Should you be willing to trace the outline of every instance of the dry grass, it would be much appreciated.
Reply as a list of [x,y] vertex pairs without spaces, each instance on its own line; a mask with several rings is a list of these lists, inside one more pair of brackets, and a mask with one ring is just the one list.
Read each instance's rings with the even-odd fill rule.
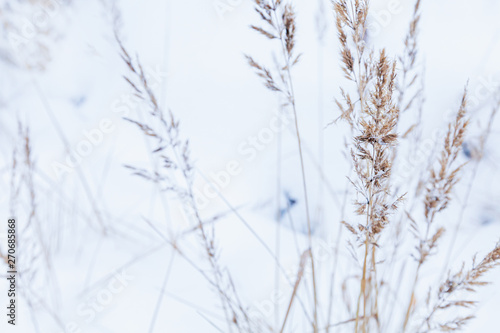
[[137,96],[147,104],[149,113],[145,121],[138,121],[126,118],[130,122],[136,125],[146,137],[151,138],[155,145],[151,153],[158,157],[158,162],[161,167],[150,170],[140,169],[133,166],[127,166],[134,174],[157,184],[162,191],[172,192],[182,201],[189,211],[189,217],[199,231],[201,247],[210,266],[210,274],[206,273],[185,255],[182,249],[177,243],[176,237],[169,230],[169,237],[165,239],[180,256],[185,259],[204,276],[219,296],[226,320],[228,331],[251,331],[252,324],[237,295],[230,273],[218,263],[218,251],[215,240],[214,230],[205,224],[198,209],[193,190],[193,164],[190,156],[189,141],[183,140],[180,134],[180,124],[171,111],[165,113],[159,105],[155,94],[150,87],[142,67],[139,61],[134,61],[123,45],[120,39],[116,37],[121,50],[121,56],[128,69],[129,75],[123,76]]
[[[344,126],[349,133],[344,152],[351,169],[338,219],[325,215],[320,220],[336,231],[331,238],[336,240],[334,256],[325,261],[314,256],[319,242],[313,231],[310,206],[322,207],[322,202],[328,203],[321,190],[318,203],[311,200],[304,141],[300,120],[307,110],[298,110],[294,85],[294,71],[300,60],[297,16],[290,0],[253,0],[260,24],[251,25],[251,29],[269,41],[275,63],[264,63],[247,55],[248,64],[269,91],[282,103],[283,112],[293,115],[293,134],[300,165],[299,179],[304,203],[302,215],[307,227],[306,234],[307,245],[297,249],[297,266],[291,279],[287,276],[280,260],[280,235],[274,251],[256,234],[240,213],[218,194],[234,214],[274,259],[276,288],[281,278],[286,278],[286,304],[274,308],[274,323],[268,318],[253,318],[250,313],[250,304],[241,298],[230,268],[221,263],[215,223],[221,215],[206,219],[197,204],[194,186],[198,171],[191,155],[189,140],[184,138],[181,124],[173,111],[162,106],[137,57],[132,57],[116,33],[122,60],[126,68],[124,78],[135,95],[147,109],[127,119],[150,143],[151,168],[125,165],[132,174],[152,183],[162,192],[182,203],[190,224],[188,232],[176,233],[171,226],[161,230],[150,220],[144,221],[163,242],[174,250],[169,262],[177,255],[203,277],[217,298],[223,318],[204,318],[220,332],[298,332],[342,332],[416,332],[459,331],[474,317],[474,293],[487,284],[487,274],[500,264],[500,242],[481,259],[457,258],[454,249],[457,234],[464,219],[465,203],[458,211],[458,219],[454,225],[445,218],[457,195],[467,203],[500,103],[493,106],[487,125],[469,164],[463,162],[461,156],[470,126],[467,89],[463,92],[457,112],[441,138],[435,143],[437,154],[432,154],[427,164],[415,166],[416,182],[398,183],[396,165],[415,153],[423,141],[424,71],[420,62],[419,34],[422,12],[422,0],[416,0],[400,55],[389,55],[385,49],[378,50],[366,41],[371,7],[368,0],[332,0],[332,9],[339,51],[339,69],[343,74],[336,100],[335,126]],[[19,146],[14,153],[11,181],[11,215],[16,215],[16,204],[22,191],[30,209],[23,237],[36,246],[28,261],[31,268],[22,271],[26,283],[35,278],[39,266],[48,268],[45,277],[51,276],[51,249],[37,211],[39,199],[34,178],[36,168],[29,131],[19,126]],[[154,331],[170,270],[170,264],[149,327]],[[277,234],[280,227],[281,156],[278,152]],[[464,193],[456,193],[465,168],[472,167],[472,177]],[[424,269],[438,264],[444,267],[441,277],[424,278]],[[197,233],[196,249],[186,247],[181,238]],[[443,249],[445,235],[451,226],[453,232],[448,250]],[[458,269],[451,264],[456,258],[465,263]],[[320,41],[325,37],[325,24],[320,24]],[[339,253],[347,247],[350,255],[344,259]],[[323,181],[329,171],[320,170]],[[329,143],[334,147],[342,147],[340,143]],[[5,255],[0,251],[1,261],[6,261]],[[403,242],[411,251],[403,251]],[[201,261],[191,253],[201,254]],[[428,291],[427,297],[421,296],[423,290]]]
[[[464,315],[441,316],[442,312],[453,312],[455,308],[471,308],[475,303],[466,294],[485,284],[482,278],[500,262],[498,244],[485,258],[468,270],[463,268],[443,281],[422,287],[421,270],[441,248],[440,243],[446,231],[446,224],[440,221],[441,212],[448,208],[465,164],[459,160],[469,125],[466,89],[454,119],[448,126],[437,155],[429,161],[428,166],[417,172],[420,178],[416,185],[394,184],[394,164],[404,157],[398,148],[404,139],[411,143],[410,155],[415,152],[422,138],[422,112],[424,101],[423,71],[419,63],[418,35],[421,13],[421,1],[417,0],[403,45],[404,53],[399,57],[390,57],[385,50],[375,51],[366,41],[369,12],[369,0],[343,0],[333,1],[340,52],[340,67],[346,80],[340,87],[341,99],[335,101],[341,115],[337,118],[347,124],[352,136],[346,147],[354,175],[349,180],[344,202],[351,196],[356,216],[337,221],[351,233],[348,239],[338,236],[337,249],[346,241],[351,250],[353,268],[360,266],[356,276],[343,276],[338,265],[334,264],[328,293],[318,285],[318,265],[313,254],[315,243],[311,228],[308,191],[301,133],[293,81],[293,70],[300,60],[296,41],[297,19],[290,1],[274,0],[254,0],[261,24],[250,27],[266,39],[275,41],[275,68],[261,63],[250,56],[246,56],[248,63],[269,90],[284,102],[284,112],[291,112],[295,121],[294,128],[300,162],[307,228],[308,248],[302,249],[294,284],[290,283],[290,296],[283,313],[276,307],[276,324],[251,319],[244,304],[239,298],[230,276],[217,260],[214,230],[209,231],[196,206],[192,190],[194,174],[187,141],[181,141],[179,124],[170,111],[165,117],[139,65],[135,65],[122,45],[122,56],[132,77],[125,77],[138,96],[151,107],[150,120],[145,122],[131,120],[144,134],[157,142],[154,153],[160,157],[162,168],[155,172],[129,167],[134,173],[158,184],[165,190],[172,191],[185,200],[200,233],[200,242],[211,268],[211,275],[204,275],[219,296],[229,332],[292,332],[292,322],[305,323],[311,332],[329,331],[380,332],[423,332],[460,330],[473,317],[472,313]],[[415,251],[408,255],[399,251],[405,229],[411,232]],[[333,310],[333,304],[344,304],[350,318],[342,319]],[[415,261],[400,266],[399,280],[391,280],[394,265],[411,258]],[[342,298],[334,299],[336,275],[340,275]],[[409,127],[401,129],[400,122],[407,114],[412,120]],[[417,294],[423,288],[431,290],[426,302]],[[188,261],[173,237],[168,242]],[[185,183],[179,184],[171,174],[181,172]],[[300,302],[303,312],[292,313],[295,302]],[[311,279],[307,279],[305,267],[310,264]],[[276,274],[281,274],[279,260],[276,256]],[[480,156],[487,138],[485,134],[481,140]],[[458,292],[466,292],[463,298],[455,299]],[[405,197],[405,193],[412,193],[409,203]],[[357,282],[355,287],[350,286],[353,279]],[[409,277],[403,282],[401,276]],[[496,114],[496,107],[490,119]],[[387,255],[392,250],[392,258]]]
[[[377,250],[385,245],[381,243],[386,227],[395,221],[397,208],[403,203],[404,194],[394,192],[392,181],[393,164],[397,158],[399,137],[398,126],[403,112],[414,112],[414,124],[404,130],[401,140],[408,139],[411,133],[417,133],[413,137],[413,148],[419,145],[423,100],[423,86],[420,82],[422,73],[418,66],[418,35],[421,12],[421,0],[416,0],[404,46],[404,53],[399,58],[400,66],[382,50],[377,54],[366,44],[367,22],[370,2],[361,0],[352,1],[341,0],[333,2],[336,18],[336,25],[340,47],[341,68],[345,77],[353,86],[342,85],[341,92],[342,100],[337,102],[341,118],[350,126],[353,136],[350,151],[356,179],[350,179],[350,183],[356,193],[355,212],[366,219],[364,223],[353,224],[346,221],[341,221],[355,238],[361,253],[361,272],[359,278],[359,292],[353,311],[353,318],[340,323],[345,324],[353,323],[355,332],[385,331],[381,323],[393,320],[388,313],[380,312],[379,303],[380,290],[388,283],[378,276],[378,270],[383,269],[384,258],[377,257]],[[461,152],[469,122],[467,118],[467,91],[465,91],[459,109],[453,122],[449,124],[442,148],[435,163],[430,163],[429,169],[420,173],[423,178],[416,190],[417,195],[423,183],[425,194],[423,198],[418,195],[411,198],[416,202],[423,200],[422,217],[414,217],[408,212],[400,215],[399,225],[407,222],[417,242],[415,258],[416,264],[413,281],[408,287],[410,291],[409,303],[400,314],[402,318],[401,331],[419,331],[423,328],[416,325],[413,315],[421,305],[415,293],[420,280],[421,268],[435,252],[446,229],[442,224],[435,222],[438,214],[449,206],[454,188],[460,178],[461,170],[466,166],[457,161]],[[295,16],[286,1],[256,1],[256,9],[264,23],[264,27],[251,27],[266,38],[280,40],[283,46],[284,62],[282,68],[275,73],[248,57],[249,63],[263,80],[267,88],[286,97],[296,116],[291,75],[291,70],[296,61],[292,61],[291,52],[296,44],[293,38],[296,29]],[[473,305],[470,301],[451,302],[444,305],[443,287],[439,290],[438,303],[426,319],[427,331],[437,328],[444,331],[461,329],[470,316],[458,317],[446,323],[432,323],[436,309]],[[483,285],[472,281],[483,275],[498,263],[497,246],[483,262],[466,274],[461,270],[453,279],[467,275],[458,285]],[[317,321],[318,303],[315,297],[313,331],[323,326]],[[297,284],[301,282],[302,273],[300,269],[297,279]],[[399,185],[398,190],[412,191],[412,188],[403,189]],[[313,286],[316,293],[315,279],[313,271]],[[484,147],[484,138],[481,142],[481,152]],[[293,295],[297,294],[297,288],[293,289]]]

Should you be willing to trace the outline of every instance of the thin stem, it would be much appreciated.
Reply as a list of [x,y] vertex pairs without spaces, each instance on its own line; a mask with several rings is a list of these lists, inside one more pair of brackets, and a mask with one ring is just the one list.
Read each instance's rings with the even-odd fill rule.
[[446,259],[444,262],[443,269],[441,273],[441,280],[445,273],[456,243],[458,232],[462,224],[466,210],[478,170],[481,163],[484,152],[485,145],[488,139],[491,132],[491,128],[498,110],[500,109],[500,100],[494,107],[490,115],[485,133],[481,139],[478,159],[474,165],[472,173],[471,178],[468,185],[467,190],[464,201],[461,207],[459,219],[453,231],[452,240],[447,253]]
[[[286,62],[286,72],[288,79],[289,97],[293,112],[294,118],[294,122],[298,146],[301,167],[302,183],[304,194],[308,234],[308,241],[310,250],[312,277],[314,300],[314,332],[318,332],[317,299],[317,293],[314,257],[312,253],[312,236],[310,215],[309,202],[305,172],[305,168],[301,141],[301,137],[298,122],[297,112],[296,108],[294,88],[290,70],[290,56],[287,51],[283,37],[283,26],[279,26],[279,32],[283,55]],[[276,7],[276,1],[273,0],[273,5],[274,9],[273,12],[276,22],[282,22],[277,18]]]
[[[282,156],[281,152],[282,148],[282,140],[281,133],[278,133],[277,144],[277,150],[276,173],[277,180],[276,187],[276,232],[275,249],[275,253],[277,260],[275,263],[275,290],[277,295],[279,295],[280,287],[280,272],[279,263],[280,257],[281,223],[281,182],[281,160]],[[276,330],[279,326],[280,317],[279,308],[279,302],[275,302],[275,320]]]
[[[414,281],[412,286],[409,303],[406,310],[405,319],[403,325],[403,333],[406,332],[407,327],[411,314],[415,296],[415,292],[418,281],[420,274],[420,270],[425,260],[421,253],[421,257],[419,261],[415,275]],[[424,241],[420,245],[420,251],[424,251],[423,250],[424,243],[428,241],[430,230],[430,226],[434,218],[434,214],[433,212],[427,222],[426,234]]]

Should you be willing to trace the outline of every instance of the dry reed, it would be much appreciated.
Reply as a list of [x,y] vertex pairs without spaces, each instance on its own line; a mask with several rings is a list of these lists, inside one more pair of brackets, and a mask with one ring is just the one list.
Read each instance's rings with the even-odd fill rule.
[[[277,314],[276,327],[250,319],[229,274],[219,263],[214,231],[200,215],[193,194],[194,167],[190,157],[188,141],[181,139],[178,121],[171,112],[163,113],[138,61],[134,62],[120,42],[121,53],[130,75],[125,78],[140,99],[150,107],[148,121],[128,120],[137,126],[145,136],[157,142],[152,154],[161,160],[162,167],[156,172],[128,166],[135,174],[158,184],[163,190],[175,193],[191,210],[196,230],[200,231],[200,242],[211,269],[210,277],[199,269],[219,296],[229,332],[292,332],[292,306],[300,298],[301,288],[308,287],[314,296],[311,303],[312,321],[304,310],[304,316],[311,332],[340,330],[351,326],[354,332],[386,332],[389,321],[398,321],[396,332],[460,331],[473,316],[469,314],[444,320],[436,315],[457,308],[471,308],[476,302],[456,297],[486,284],[482,278],[500,263],[499,244],[478,263],[474,260],[470,269],[463,268],[440,283],[425,303],[416,295],[421,288],[421,269],[437,251],[446,228],[439,220],[440,213],[448,208],[464,167],[459,158],[469,124],[467,112],[467,89],[463,94],[460,106],[454,120],[449,124],[437,158],[430,160],[429,167],[418,171],[421,176],[415,189],[406,184],[396,184],[393,176],[400,152],[398,145],[413,134],[413,150],[420,144],[423,123],[422,114],[424,100],[423,71],[418,64],[419,47],[418,40],[422,6],[422,0],[416,0],[407,34],[403,44],[404,51],[401,57],[389,57],[384,49],[377,52],[366,42],[369,14],[369,0],[342,0],[332,1],[336,18],[336,27],[340,49],[340,67],[347,82],[341,85],[339,98],[336,102],[342,120],[348,125],[352,135],[347,145],[354,176],[349,178],[349,188],[345,192],[345,203],[352,189],[355,217],[347,217],[340,222],[351,234],[355,241],[349,241],[351,254],[357,262],[360,257],[360,270],[354,278],[357,284],[355,297],[350,296],[348,282],[353,276],[343,277],[342,299],[333,300],[335,284],[331,284],[327,309],[321,301],[323,293],[317,284],[318,267],[313,254],[314,240],[311,223],[305,161],[292,74],[292,70],[300,59],[296,42],[297,21],[295,11],[288,0],[253,0],[262,25],[251,25],[252,29],[267,39],[275,41],[279,55],[276,68],[272,68],[246,55],[248,63],[269,90],[285,100],[284,107],[293,113],[295,134],[300,161],[307,227],[308,248],[301,250],[300,262],[283,319]],[[406,287],[402,281],[386,281],[392,275],[393,267],[387,267],[407,258],[398,258],[405,227],[413,234],[415,244],[414,263],[401,266],[401,276],[411,276]],[[332,324],[333,302],[344,303],[351,317]],[[414,121],[399,133],[402,115],[413,110]],[[176,238],[165,239],[181,256],[196,266],[180,248]],[[415,193],[404,212],[398,212],[407,192]],[[400,292],[394,299],[381,297],[382,289]],[[414,314],[428,305],[429,311],[422,321]],[[307,264],[311,267],[311,285],[305,277]],[[340,272],[335,258],[332,279]],[[388,261],[386,249],[393,246],[392,257]],[[481,141],[481,155],[487,138],[486,134]],[[181,174],[183,182],[179,183],[175,174]],[[281,272],[277,258],[276,276]],[[421,217],[414,207],[422,207]],[[392,231],[397,239],[390,238]],[[345,240],[338,235],[338,242]]]

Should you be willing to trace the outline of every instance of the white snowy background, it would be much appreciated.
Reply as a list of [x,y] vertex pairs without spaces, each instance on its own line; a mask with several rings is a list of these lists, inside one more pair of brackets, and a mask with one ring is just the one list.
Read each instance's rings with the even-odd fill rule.
[[[250,0],[51,1],[1,1],[2,38],[0,48],[0,220],[5,221],[13,213],[23,231],[32,207],[28,193],[21,192],[15,202],[11,202],[12,159],[14,147],[23,150],[18,133],[18,121],[29,126],[32,152],[36,165],[34,175],[37,231],[21,240],[19,247],[31,268],[18,281],[18,323],[14,328],[6,324],[4,265],[0,274],[1,332],[51,333],[68,332],[219,332],[209,321],[223,327],[217,297],[200,274],[170,248],[145,220],[166,236],[169,227],[177,234],[191,229],[172,196],[159,192],[157,187],[133,175],[124,165],[151,167],[150,146],[135,126],[122,118],[140,119],[142,110],[129,102],[133,92],[121,76],[127,73],[114,36],[115,26],[130,54],[140,58],[163,108],[172,110],[180,121],[182,137],[189,138],[196,165],[196,187],[202,192],[208,181],[227,171],[229,163],[238,162],[238,171],[225,185],[214,183],[221,195],[209,200],[203,214],[208,217],[223,213],[214,228],[223,265],[229,268],[243,300],[270,323],[275,323],[274,305],[270,298],[275,287],[275,264],[263,246],[231,211],[234,207],[268,246],[275,250],[276,228],[275,220],[278,140],[282,140],[280,203],[285,210],[288,199],[296,200],[291,212],[298,235],[294,235],[288,220],[281,230],[280,262],[295,273],[299,258],[296,241],[302,252],[306,248],[303,198],[295,137],[287,128],[252,150],[251,143],[279,115],[279,100],[264,87],[247,64],[244,53],[269,61],[273,45],[248,28],[259,21]],[[340,215],[340,204],[350,168],[344,156],[345,128],[328,124],[339,115],[333,99],[339,98],[339,87],[345,83],[338,65],[338,46],[330,1],[294,0],[297,13],[297,48],[304,56],[293,72],[299,119],[305,148],[315,237],[326,250],[320,264],[330,266]],[[457,109],[466,82],[473,100],[470,145],[485,130],[495,91],[500,87],[500,2],[492,0],[461,0],[423,1],[419,45],[420,59],[425,68],[424,137],[445,129],[451,112]],[[489,251],[500,237],[500,141],[498,120],[493,125],[483,160],[479,168],[457,240],[454,269],[477,253]],[[376,50],[385,47],[392,58],[401,53],[414,1],[397,0],[400,10],[389,12],[391,0],[373,0],[370,18],[374,29],[369,41]],[[500,283],[482,288],[475,319],[465,332],[498,332]],[[439,221],[452,232],[472,173],[466,168],[452,205]],[[203,262],[203,255],[196,250],[197,234],[189,232],[179,240],[182,248],[196,261]],[[103,137],[83,156],[77,152],[87,134],[99,130]],[[424,277],[439,277],[444,256],[438,256],[424,271]],[[280,307],[286,309],[289,287],[281,280],[282,297]],[[68,163],[69,150],[77,167],[61,170],[53,166]],[[5,249],[6,226],[0,228],[0,246]],[[327,23],[324,38],[319,40],[318,23]],[[343,275],[355,274],[355,267],[339,267]],[[500,273],[488,275],[489,281],[500,281]],[[309,332],[297,323],[292,332]],[[111,230],[104,236],[99,219]],[[12,31],[23,39],[12,41]],[[422,289],[418,297],[425,298],[427,290]],[[348,256],[343,244],[340,256]]]

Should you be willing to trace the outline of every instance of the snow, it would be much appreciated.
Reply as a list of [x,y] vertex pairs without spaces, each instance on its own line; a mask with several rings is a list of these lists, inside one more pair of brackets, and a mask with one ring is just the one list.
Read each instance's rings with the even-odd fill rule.
[[[30,234],[20,242],[21,266],[38,270],[35,276],[20,276],[18,326],[10,328],[2,314],[0,332],[149,332],[158,299],[162,299],[153,332],[219,332],[206,318],[225,328],[217,295],[202,276],[164,241],[169,229],[178,234],[194,227],[182,211],[182,203],[172,195],[159,192],[157,187],[133,175],[124,165],[151,167],[148,144],[134,125],[122,118],[141,119],[130,88],[122,78],[126,71],[113,35],[114,14],[119,13],[120,36],[131,55],[138,55],[156,90],[162,107],[171,109],[181,122],[181,135],[189,139],[197,172],[195,187],[203,193],[210,179],[218,178],[217,194],[201,212],[205,218],[225,213],[214,225],[221,265],[229,268],[241,298],[258,317],[273,325],[275,320],[273,297],[277,299],[282,319],[293,287],[282,274],[279,280],[280,292],[274,296],[276,264],[262,243],[275,252],[277,147],[282,141],[280,210],[290,209],[291,220],[284,217],[278,256],[293,285],[302,252],[308,248],[297,141],[292,130],[273,130],[273,123],[280,111],[280,100],[266,90],[246,63],[244,53],[266,63],[274,61],[269,51],[273,46],[248,28],[258,20],[250,1],[209,0],[175,1],[59,1],[60,5],[38,33],[29,39],[32,58],[15,57],[5,29],[1,42],[0,132],[1,218],[5,220],[10,214],[11,162],[14,147],[22,148],[17,135],[17,120],[29,125],[32,149],[37,169],[35,176],[39,234]],[[324,14],[328,24],[323,46],[319,45],[316,31],[318,2],[295,1],[298,18],[297,47],[305,54],[293,73],[297,100],[297,109],[305,150],[307,173],[320,278],[321,302],[327,305],[330,271],[334,259],[343,192],[350,169],[342,152],[346,130],[340,125],[326,125],[339,116],[334,101],[344,80],[338,65],[338,48],[330,4],[326,1]],[[477,145],[477,139],[486,125],[494,90],[500,86],[498,2],[492,0],[460,1],[423,1],[420,53],[425,61],[425,138],[438,143],[452,112],[456,110],[468,79],[473,107],[471,145]],[[500,236],[498,121],[494,122],[486,151],[473,185],[473,190],[455,248],[458,258],[470,258],[477,252],[484,255]],[[399,9],[391,11],[394,0],[372,0],[373,45],[387,48],[390,55],[400,51],[414,2],[400,1]],[[498,284],[485,287],[477,297],[482,300],[466,332],[494,332],[500,300]],[[0,1],[0,18],[22,28],[25,20],[40,11],[42,1]],[[439,220],[452,231],[472,173],[466,169],[453,204]],[[199,265],[209,271],[195,231],[178,239],[182,249]],[[339,248],[341,276],[351,276],[358,273],[345,242]],[[22,190],[14,214],[20,225],[25,225],[31,208],[28,193]],[[436,256],[423,272],[424,281],[439,277],[443,255]],[[77,161],[77,167],[61,174],[54,169],[54,161],[67,165],[68,150]],[[30,253],[29,246],[47,246],[51,260]],[[296,321],[289,327],[294,332],[306,332],[299,318],[300,306],[295,304]],[[112,232],[107,237],[102,234],[95,210]],[[358,224],[348,199],[346,216],[354,225]],[[324,163],[318,153],[319,136],[324,135]],[[82,142],[88,140],[92,132],[96,139],[83,154]],[[7,285],[1,272],[0,299],[4,299]],[[338,309],[336,321],[348,318],[344,307]],[[399,183],[416,181],[410,171]],[[322,162],[326,181],[316,171]],[[124,274],[131,278],[117,282],[117,274]],[[303,292],[304,303],[310,302],[311,293]],[[450,241],[450,234],[443,239],[443,249]],[[499,271],[488,277],[500,281]],[[405,246],[401,253],[409,253],[414,248]],[[459,268],[462,260],[456,259],[452,267]],[[427,290],[421,289],[418,297],[425,298]],[[258,148],[247,151],[257,139]],[[236,207],[242,218],[230,213]],[[345,284],[357,288],[352,279]],[[4,59],[16,59],[18,66]],[[325,114],[317,114],[322,105]]]

